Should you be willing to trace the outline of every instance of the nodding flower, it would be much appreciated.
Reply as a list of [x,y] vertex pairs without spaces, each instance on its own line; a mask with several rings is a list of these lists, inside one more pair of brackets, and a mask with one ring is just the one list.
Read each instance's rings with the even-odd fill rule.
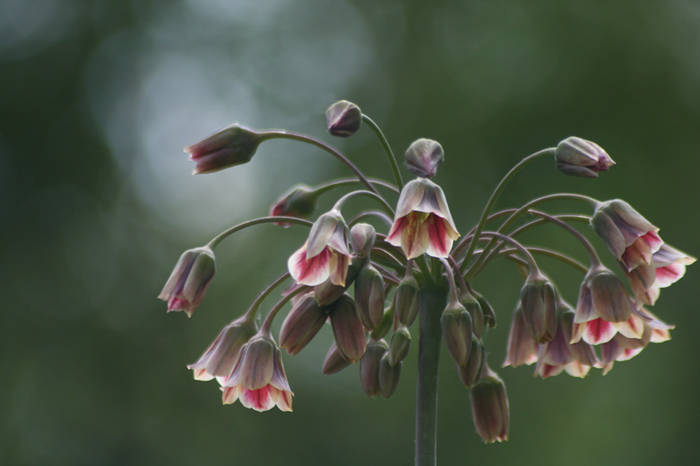
[[185,251],[180,257],[169,278],[163,288],[158,298],[168,303],[168,312],[175,311],[183,311],[190,317],[202,300],[211,280],[215,273],[215,259],[213,251],[208,247],[200,247]]

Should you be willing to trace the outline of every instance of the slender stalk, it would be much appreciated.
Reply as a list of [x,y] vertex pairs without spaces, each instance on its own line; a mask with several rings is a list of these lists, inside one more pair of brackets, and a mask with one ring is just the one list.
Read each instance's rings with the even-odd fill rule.
[[398,166],[397,160],[389,143],[383,132],[377,123],[368,116],[362,113],[362,120],[374,131],[381,143],[384,149],[391,166],[394,177],[400,189],[403,188],[404,182]]
[[482,231],[480,235],[499,239],[509,243],[513,246],[525,256],[528,262],[531,271],[535,271],[538,267],[534,258],[530,252],[520,243],[509,236],[496,232],[486,231]]
[[244,316],[246,320],[250,321],[254,319],[258,309],[260,305],[264,300],[273,290],[287,279],[291,275],[287,271],[274,281],[267,286],[264,290],[260,292],[246,312]]
[[348,200],[353,197],[360,196],[366,196],[376,200],[381,204],[383,209],[393,216],[394,212],[390,204],[381,196],[374,192],[366,190],[357,190],[344,194],[334,205],[334,209],[341,210],[344,203]]
[[216,247],[221,241],[230,235],[244,229],[258,224],[278,222],[304,225],[310,227],[313,223],[307,220],[294,217],[284,216],[268,216],[266,217],[261,217],[244,222],[241,223],[227,229],[217,235],[208,242],[207,246],[212,249]]
[[341,152],[324,142],[309,136],[285,130],[269,130],[262,133],[264,137],[271,138],[280,138],[293,140],[307,143],[318,147],[334,156],[338,159],[354,172],[358,179],[370,190],[378,194],[378,192],[367,178],[358,167],[354,164],[344,155]]
[[284,307],[284,305],[294,297],[302,292],[307,291],[310,287],[305,286],[301,286],[281,298],[273,307],[269,312],[264,321],[261,328],[260,332],[268,334],[270,333],[271,325],[278,312]]
[[416,409],[415,466],[435,466],[437,462],[437,408],[439,356],[441,345],[441,331],[440,320],[441,314],[446,305],[447,292],[444,281],[442,286],[425,287],[420,290],[419,295],[420,324],[419,339],[418,370]]
[[[545,248],[535,247],[528,247],[527,248],[531,253],[543,255],[554,258],[575,268],[584,273],[588,271],[587,267],[575,259],[569,256],[559,252]],[[508,249],[505,249],[499,252],[500,255],[509,256],[516,252],[516,250],[512,248]]]
[[[536,152],[522,159],[508,171],[500,181],[490,196],[483,210],[473,237],[478,238],[485,225],[490,210],[502,192],[509,181],[523,168],[530,163],[539,158],[545,156],[553,155],[556,148],[551,147]],[[468,262],[476,246],[476,242],[471,240],[470,245],[465,257],[465,263]]]
[[[316,186],[312,188],[315,193],[322,194],[333,189],[346,186],[362,183],[358,178],[344,178],[342,179],[333,180]],[[373,178],[368,178],[371,184],[383,187],[397,194],[399,193],[398,187],[381,179]]]
[[391,227],[392,223],[392,219],[382,212],[374,210],[366,211],[360,213],[350,220],[349,225],[353,225],[363,219],[371,217],[376,217],[382,220],[387,226]]

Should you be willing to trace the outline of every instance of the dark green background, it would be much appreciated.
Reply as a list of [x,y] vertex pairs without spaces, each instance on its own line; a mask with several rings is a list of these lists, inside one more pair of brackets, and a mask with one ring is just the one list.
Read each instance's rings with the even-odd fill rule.
[[[193,177],[182,147],[235,120],[254,127],[290,128],[325,138],[323,110],[338,97],[351,99],[382,124],[399,154],[417,137],[437,138],[446,149],[446,162],[437,180],[445,189],[459,229],[468,230],[498,178],[522,156],[573,134],[600,142],[619,164],[596,181],[562,176],[543,160],[522,173],[503,195],[501,206],[516,205],[548,191],[572,190],[603,198],[624,197],[661,228],[662,238],[692,254],[699,255],[698,132],[700,125],[700,3],[694,0],[538,2],[474,1],[467,2],[181,1],[6,1],[0,4],[0,208],[3,266],[0,271],[4,309],[0,315],[0,465],[334,465],[411,464],[416,346],[410,354],[396,395],[388,400],[368,400],[360,390],[356,366],[330,378],[319,371],[330,337],[328,328],[296,358],[284,357],[294,396],[294,414],[257,413],[235,406],[221,406],[216,384],[193,382],[184,365],[195,360],[222,326],[245,309],[257,291],[283,270],[289,253],[304,240],[303,229],[280,230],[269,226],[242,233],[217,249],[218,272],[206,300],[190,321],[182,314],[168,315],[156,296],[181,250],[201,244],[225,226],[265,213],[278,194],[295,182],[313,183],[348,174],[343,167],[318,150],[292,142],[266,143],[250,164],[213,175]],[[699,415],[698,265],[681,282],[663,293],[655,312],[677,326],[670,343],[655,345],[630,362],[620,363],[607,377],[533,379],[529,368],[501,370],[511,401],[511,441],[502,445],[483,445],[473,430],[466,393],[445,356],[441,368],[438,453],[442,465],[621,465],[696,464]],[[493,367],[500,367],[509,316],[518,294],[519,277],[512,265],[497,261],[475,284],[495,305],[501,323],[487,341]],[[365,130],[349,140],[333,140],[369,174],[389,176],[388,166],[373,135]],[[583,259],[581,247],[552,228],[544,228],[527,241],[558,246]],[[574,301],[579,274],[542,261],[569,299]],[[560,213],[579,205],[549,206]]]

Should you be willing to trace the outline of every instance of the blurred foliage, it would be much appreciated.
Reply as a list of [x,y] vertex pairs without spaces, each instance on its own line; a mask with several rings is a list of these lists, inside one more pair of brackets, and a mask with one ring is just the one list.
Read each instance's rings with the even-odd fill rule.
[[[196,178],[180,148],[235,120],[254,127],[285,127],[324,137],[323,110],[337,98],[350,98],[381,123],[399,154],[417,137],[435,138],[445,146],[446,162],[437,180],[444,186],[459,228],[469,228],[498,178],[522,156],[574,134],[599,142],[619,164],[596,181],[564,177],[543,161],[522,173],[501,198],[501,205],[514,205],[547,191],[584,191],[601,198],[624,197],[661,228],[665,240],[693,254],[700,253],[697,179],[700,114],[700,2],[689,0],[644,2],[476,1],[395,2],[256,0],[106,1],[6,0],[0,4],[0,206],[3,264],[0,274],[6,309],[1,314],[0,465],[358,464],[411,464],[416,345],[405,365],[399,390],[391,400],[369,400],[361,393],[356,366],[328,378],[319,369],[331,337],[328,329],[297,357],[284,359],[295,394],[295,414],[254,413],[238,405],[222,407],[216,384],[194,383],[184,365],[194,360],[224,324],[244,310],[258,290],[277,275],[305,232],[264,227],[240,234],[218,249],[219,271],[207,299],[190,321],[181,314],[169,315],[155,297],[180,252],[233,223],[265,212],[277,195],[296,182],[314,183],[348,173],[323,152],[289,141],[266,143],[250,165]],[[597,372],[583,381],[562,376],[545,381],[532,379],[530,368],[501,370],[511,399],[511,442],[483,447],[472,428],[467,395],[446,356],[441,367],[439,453],[442,464],[620,465],[695,464],[700,382],[698,357],[698,274],[696,265],[681,283],[665,291],[655,311],[678,326],[670,343],[657,345],[603,377]],[[519,289],[519,275],[509,263],[497,262],[475,284],[496,306],[500,324],[487,341],[493,367],[503,359],[507,323]],[[372,175],[391,175],[374,136],[363,130],[351,140],[332,140]],[[549,241],[583,258],[583,250],[553,229],[542,228],[528,242]],[[544,261],[571,301],[580,275]]]

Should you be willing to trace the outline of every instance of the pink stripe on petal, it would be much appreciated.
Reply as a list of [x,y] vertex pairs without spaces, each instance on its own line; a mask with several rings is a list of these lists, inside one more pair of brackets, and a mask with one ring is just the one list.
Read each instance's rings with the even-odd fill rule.
[[650,341],[654,343],[661,343],[670,340],[671,336],[669,330],[665,329],[652,329],[651,334]]
[[407,225],[407,216],[405,216],[395,220],[386,239],[386,241],[395,246],[401,246],[401,236],[403,231]]
[[236,402],[239,397],[240,391],[240,386],[235,386],[231,387],[221,387],[223,393],[222,396],[222,404],[232,404]]
[[641,338],[644,332],[644,324],[642,318],[632,313],[627,321],[614,323],[613,325],[617,330],[621,334],[626,337],[632,339],[637,339]]
[[643,349],[643,347],[638,347],[640,348],[627,348],[623,350],[621,354],[617,357],[617,361],[625,361],[630,359],[634,357],[640,353]]
[[584,341],[592,345],[595,345],[605,343],[611,340],[616,333],[616,329],[610,322],[606,321],[601,318],[598,318],[593,320],[586,322],[582,337]]
[[259,412],[267,411],[274,406],[274,402],[271,396],[271,385],[265,385],[267,386],[254,390],[244,390],[241,395],[240,399],[242,404],[246,407],[253,409]]
[[428,254],[434,257],[447,257],[452,244],[452,240],[449,236],[445,223],[447,221],[431,213],[426,222],[429,238],[429,243]]
[[650,247],[652,253],[657,252],[661,247],[663,245],[663,241],[657,233],[653,231],[648,232],[640,238]]
[[291,275],[297,283],[309,286],[315,286],[324,282],[329,276],[328,264],[330,257],[330,251],[326,247],[322,252],[308,260],[306,258],[306,247],[304,246],[291,255],[288,261],[288,268]]
[[685,273],[685,266],[680,264],[670,264],[663,267],[656,268],[656,280],[655,284],[661,287],[667,287],[679,280]]
[[578,361],[573,361],[565,366],[566,372],[571,376],[581,378],[585,377],[588,373],[591,366],[583,364]]

